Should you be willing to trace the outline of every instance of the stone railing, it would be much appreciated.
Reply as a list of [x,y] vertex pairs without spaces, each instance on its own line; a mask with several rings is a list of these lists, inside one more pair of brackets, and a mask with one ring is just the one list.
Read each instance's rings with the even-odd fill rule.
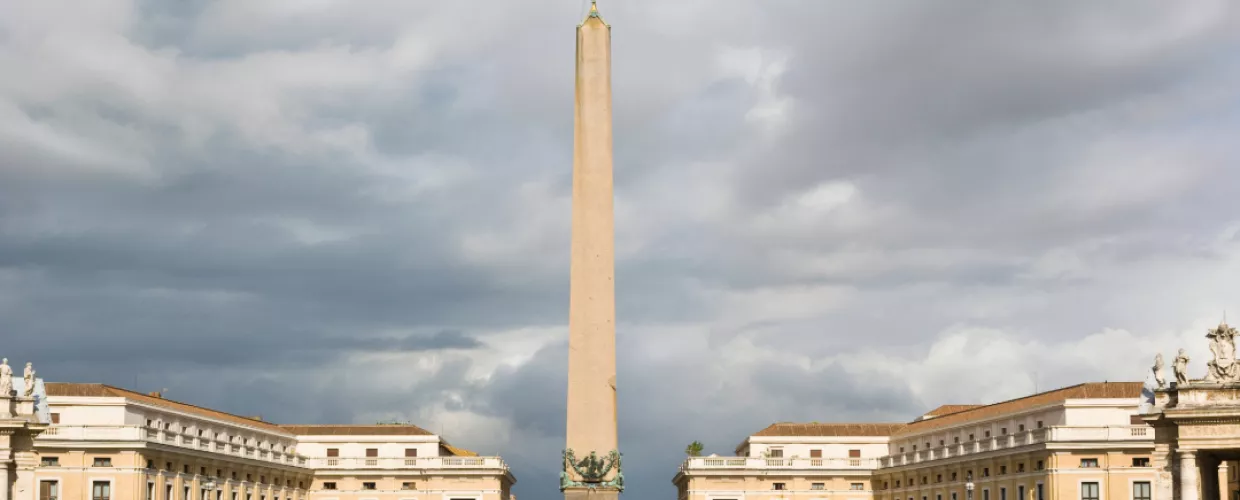
[[423,469],[495,469],[506,470],[509,468],[500,457],[404,457],[396,458],[374,457],[339,457],[323,458],[306,458],[307,466],[317,469],[404,469],[408,468]]
[[889,456],[878,459],[881,467],[894,467],[920,463],[941,458],[954,457],[1044,443],[1097,442],[1131,442],[1152,441],[1154,432],[1149,426],[1140,425],[1136,426],[1057,426],[1020,432],[1013,434],[989,437],[974,441],[949,445],[931,450],[922,450]]
[[700,469],[849,469],[873,469],[878,467],[878,460],[870,458],[768,458],[743,457],[690,457],[682,463],[681,470]]
[[[53,425],[37,440],[41,442],[52,441],[142,441],[162,444],[175,447],[202,450],[214,449],[216,453],[241,457],[254,458],[254,449],[233,446],[230,452],[226,451],[224,443],[214,441],[208,438],[185,435],[143,426],[108,426],[104,425],[78,426]],[[304,466],[304,458],[272,452],[261,457],[262,461],[278,463],[299,463]]]

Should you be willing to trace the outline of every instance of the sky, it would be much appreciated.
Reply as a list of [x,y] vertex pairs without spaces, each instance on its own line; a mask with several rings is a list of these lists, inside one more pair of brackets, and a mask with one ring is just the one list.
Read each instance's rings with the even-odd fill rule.
[[[619,414],[629,498],[667,498],[686,443],[699,439],[710,453],[728,454],[747,436],[776,421],[906,421],[939,404],[986,403],[1086,381],[1143,380],[1154,355],[1184,347],[1204,374],[1206,329],[1240,306],[1240,5],[1230,0],[1144,0],[1005,2],[846,0],[601,0],[599,9],[613,27]],[[102,382],[281,423],[414,422],[465,448],[503,456],[518,479],[516,494],[528,500],[556,497],[565,408],[574,30],[588,8],[583,0],[92,0],[0,1],[0,356],[35,366],[48,381]]]

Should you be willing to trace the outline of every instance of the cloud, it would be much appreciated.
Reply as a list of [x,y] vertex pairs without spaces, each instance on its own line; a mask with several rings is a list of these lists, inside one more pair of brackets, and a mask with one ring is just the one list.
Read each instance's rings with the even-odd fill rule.
[[[1140,380],[1153,354],[1187,347],[1196,361],[1206,359],[1200,332],[1240,302],[1230,282],[1240,271],[1237,150],[1240,9],[1225,0],[1171,6],[1158,1],[989,5],[940,0],[911,7],[893,2],[687,1],[636,0],[602,5],[614,35],[618,326],[621,432],[632,496],[666,495],[684,444],[697,439],[719,454],[773,421],[904,421],[938,404],[988,402],[1088,380]],[[572,34],[585,2],[215,1],[106,0],[91,2],[0,0],[0,67],[13,68],[0,84],[0,348],[12,360],[32,360],[49,379],[106,382],[281,422],[414,421],[467,448],[504,455],[520,479],[519,496],[554,496],[564,411],[572,120]]]

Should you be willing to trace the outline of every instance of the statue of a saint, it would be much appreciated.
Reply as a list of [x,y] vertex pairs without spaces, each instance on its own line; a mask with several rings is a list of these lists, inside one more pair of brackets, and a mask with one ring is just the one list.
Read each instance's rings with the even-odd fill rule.
[[1220,324],[1217,328],[1209,331],[1206,336],[1211,340],[1210,349],[1214,359],[1207,364],[1208,368],[1205,380],[1212,382],[1229,383],[1240,382],[1240,366],[1235,357],[1236,351],[1234,338],[1237,333],[1236,329],[1225,324]]
[[1152,368],[1157,388],[1161,389],[1166,387],[1165,370],[1163,357],[1161,353],[1156,355],[1154,364]]
[[1180,349],[1177,356],[1174,361],[1173,365],[1173,369],[1177,385],[1183,385],[1188,383],[1187,366],[1190,360],[1184,349]]
[[12,378],[13,373],[11,368],[7,362],[7,357],[0,361],[0,397],[10,397],[13,391]]
[[31,397],[34,395],[35,385],[35,371],[32,366],[32,363],[28,362],[24,370],[24,376],[23,376],[25,385],[24,394],[25,397]]

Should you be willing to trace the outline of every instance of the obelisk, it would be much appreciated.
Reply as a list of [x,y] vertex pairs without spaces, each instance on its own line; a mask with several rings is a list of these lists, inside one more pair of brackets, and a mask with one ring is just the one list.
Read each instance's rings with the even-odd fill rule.
[[577,29],[570,289],[568,381],[566,446],[560,484],[566,500],[615,499],[624,488],[618,449],[616,393],[614,250],[610,27],[599,15],[596,0],[592,0],[589,13]]

